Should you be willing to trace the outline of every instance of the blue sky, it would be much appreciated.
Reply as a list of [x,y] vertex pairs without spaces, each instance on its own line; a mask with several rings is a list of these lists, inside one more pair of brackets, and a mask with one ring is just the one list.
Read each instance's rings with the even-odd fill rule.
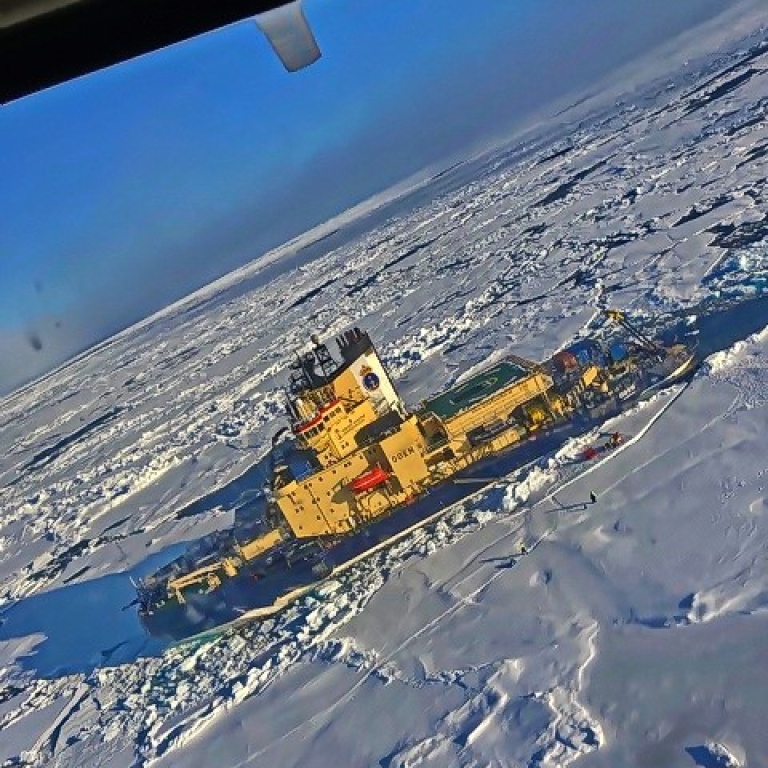
[[251,259],[264,251],[429,164],[439,162],[509,129],[551,100],[578,89],[723,7],[721,0],[491,0],[469,3],[452,0],[305,0],[305,9],[324,57],[309,69],[288,76],[253,22],[245,22],[10,104],[0,111],[0,207],[0,393]]

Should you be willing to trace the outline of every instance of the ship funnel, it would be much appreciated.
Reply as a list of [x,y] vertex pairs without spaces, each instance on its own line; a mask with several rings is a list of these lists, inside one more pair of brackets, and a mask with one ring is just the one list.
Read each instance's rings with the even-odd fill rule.
[[367,333],[362,331],[359,327],[345,331],[335,339],[344,361],[348,363],[365,353],[367,349],[371,347],[370,339]]

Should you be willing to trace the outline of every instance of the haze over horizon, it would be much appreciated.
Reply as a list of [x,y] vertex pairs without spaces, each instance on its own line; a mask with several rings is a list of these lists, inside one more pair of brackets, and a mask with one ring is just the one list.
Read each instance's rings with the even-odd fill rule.
[[83,350],[287,240],[414,173],[512,131],[533,114],[567,94],[581,92],[616,69],[726,9],[720,0],[680,0],[672,7],[664,0],[617,4],[608,0],[488,0],[482,15],[457,0],[430,0],[414,5],[402,0],[357,4],[350,0],[306,0],[306,10],[324,57],[306,71],[287,76],[253,23],[245,22],[8,105],[0,114],[3,225],[0,247],[0,396]]

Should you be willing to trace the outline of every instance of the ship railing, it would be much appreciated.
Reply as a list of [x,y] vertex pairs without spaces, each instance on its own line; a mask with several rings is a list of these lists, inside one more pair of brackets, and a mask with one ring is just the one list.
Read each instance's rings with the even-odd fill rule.
[[507,353],[501,360],[503,362],[509,362],[525,370],[529,373],[534,373],[542,371],[542,365],[533,361],[527,360],[527,359],[511,353]]

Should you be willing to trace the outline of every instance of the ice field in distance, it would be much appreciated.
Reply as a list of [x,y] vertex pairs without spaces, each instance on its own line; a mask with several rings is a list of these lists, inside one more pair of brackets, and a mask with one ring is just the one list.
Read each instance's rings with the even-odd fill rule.
[[[352,211],[138,324],[0,402],[0,765],[17,766],[459,766],[753,768],[768,765],[763,723],[768,706],[768,365],[768,230],[766,189],[768,52],[761,2],[744,2],[717,23],[705,27],[500,145]],[[280,388],[287,378],[288,353],[317,331],[327,338],[355,324],[368,329],[411,405],[507,350],[540,360],[598,324],[599,311],[608,306],[625,309],[647,330],[680,326],[697,333],[704,363],[692,382],[662,391],[607,426],[633,436],[623,448],[574,477],[569,468],[593,434],[477,493],[437,522],[366,561],[272,620],[198,643],[174,646],[146,638],[136,619],[131,582],[178,555],[187,543],[231,524],[243,492],[264,480],[259,461],[282,422]],[[593,489],[599,503],[583,506]]]

